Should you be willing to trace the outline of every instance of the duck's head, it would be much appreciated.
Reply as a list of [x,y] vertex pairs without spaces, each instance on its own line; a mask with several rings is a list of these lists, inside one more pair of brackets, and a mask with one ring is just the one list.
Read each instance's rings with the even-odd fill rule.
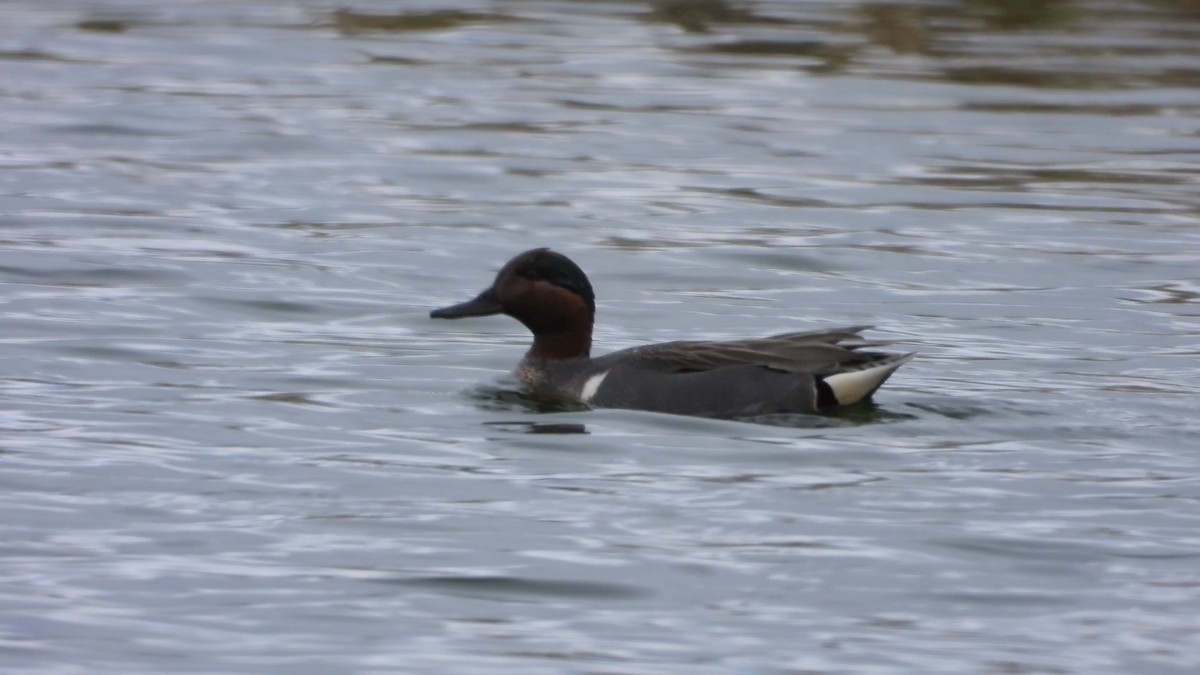
[[492,285],[469,301],[432,311],[430,317],[452,319],[503,314],[514,317],[534,333],[534,342],[528,357],[559,360],[589,356],[595,308],[595,296],[590,282],[579,266],[565,256],[543,247],[521,253],[508,262],[498,273]]

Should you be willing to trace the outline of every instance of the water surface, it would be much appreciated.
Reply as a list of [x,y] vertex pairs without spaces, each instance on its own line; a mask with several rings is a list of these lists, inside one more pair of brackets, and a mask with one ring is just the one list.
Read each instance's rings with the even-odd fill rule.
[[[0,669],[15,673],[800,673],[1193,673],[1200,665],[1200,460],[1197,455],[1200,334],[1200,14],[1187,2],[448,2],[182,2],[9,0],[0,7],[0,482]],[[513,253],[544,244],[566,252],[588,271],[598,292],[597,352],[654,341],[731,338],[862,322],[920,352],[867,407],[836,416],[720,421],[621,411],[540,410],[507,377],[529,338],[507,318],[431,322],[428,310],[473,296]]]

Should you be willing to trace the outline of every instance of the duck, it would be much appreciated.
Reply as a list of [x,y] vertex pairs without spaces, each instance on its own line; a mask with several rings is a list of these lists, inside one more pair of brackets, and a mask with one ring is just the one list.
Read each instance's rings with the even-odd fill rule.
[[596,304],[592,283],[572,259],[548,248],[536,248],[516,255],[501,268],[490,286],[470,300],[431,311],[432,319],[460,319],[504,314],[517,320],[532,332],[533,342],[514,374],[531,393],[581,404],[591,408],[617,408],[713,418],[737,418],[779,414],[824,414],[868,400],[898,368],[912,359],[917,353],[888,353],[873,349],[890,343],[864,340],[859,334],[873,326],[863,325],[778,334],[769,337],[720,341],[686,340],[636,346],[592,358],[591,353]]

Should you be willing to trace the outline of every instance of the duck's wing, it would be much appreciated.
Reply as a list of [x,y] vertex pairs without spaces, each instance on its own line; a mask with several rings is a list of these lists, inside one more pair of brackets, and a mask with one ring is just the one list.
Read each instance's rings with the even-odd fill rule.
[[776,412],[817,412],[866,400],[902,365],[913,358],[914,354],[885,353],[868,349],[884,343],[861,340],[859,333],[865,326],[785,334],[759,339],[728,341],[688,341],[657,344],[620,351],[590,362],[589,380],[582,386],[581,400],[594,406],[638,409],[718,417],[766,414]]
[[863,341],[859,333],[871,326],[855,326],[835,329],[781,334],[765,338],[729,341],[682,341],[657,344],[634,348],[627,357],[636,361],[638,367],[667,373],[695,373],[737,366],[760,366],[787,372],[823,375],[851,370],[874,363],[890,355],[860,350],[865,347],[874,347],[887,343]]

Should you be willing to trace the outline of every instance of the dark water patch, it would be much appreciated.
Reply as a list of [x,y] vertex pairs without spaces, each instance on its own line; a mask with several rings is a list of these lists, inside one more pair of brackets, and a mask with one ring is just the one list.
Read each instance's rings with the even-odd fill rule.
[[1200,88],[1200,69],[1176,68],[1170,68],[1147,77],[1145,84],[1155,85],[1163,87],[1174,87],[1192,89]]
[[144,347],[127,347],[116,345],[109,341],[99,344],[65,344],[60,341],[45,346],[60,355],[77,357],[89,360],[135,363],[144,363],[150,352]]
[[[906,406],[954,420],[965,421],[981,417],[994,416],[1000,414],[995,408],[971,403],[963,402],[947,401],[949,402],[907,402]],[[1037,414],[1046,414],[1042,412]]]
[[142,267],[127,267],[123,268],[101,267],[90,269],[68,268],[46,268],[30,266],[0,266],[0,275],[24,282],[35,283],[39,285],[88,288],[123,288],[131,286],[176,286],[187,283],[191,278],[178,270],[162,268]]
[[112,123],[91,123],[89,124],[75,124],[54,126],[46,131],[52,134],[74,134],[94,136],[143,137],[149,138],[154,137],[168,137],[174,135],[167,132],[141,127]]
[[1093,562],[1099,557],[1116,553],[1117,549],[1093,542],[1083,543],[1049,539],[1045,540],[1013,537],[988,538],[978,537],[968,537],[949,540],[936,540],[929,543],[990,557],[1010,558],[1021,561],[1028,560],[1070,562],[1078,563]]
[[963,3],[961,9],[982,21],[983,25],[992,30],[1011,31],[1055,28],[1067,24],[1079,17],[1079,3],[1074,0],[975,0]]
[[702,247],[703,243],[699,242],[668,238],[640,237],[625,235],[610,235],[601,239],[598,245],[615,249],[627,251],[654,251],[670,249],[678,249]]
[[830,269],[827,263],[799,250],[781,251],[773,250],[769,247],[755,247],[746,249],[739,249],[735,248],[718,253],[715,257],[729,264],[736,264],[748,269],[759,269],[816,272]]
[[505,421],[501,422],[484,422],[485,426],[492,428],[515,433],[528,434],[573,435],[590,433],[584,424],[576,423],[552,423],[517,421]]
[[[1017,212],[1024,211],[1069,214],[1098,214],[1105,215],[1122,214],[1148,216],[1162,215],[1164,210],[1161,206],[1148,206],[1142,207],[1111,205],[1095,206],[1076,204],[1035,203],[1027,199],[1023,201],[982,201],[966,204],[959,202],[905,202],[899,203],[863,205],[858,208],[873,207],[893,207],[900,206],[918,211],[960,211],[964,212],[977,211],[1004,211]],[[945,182],[935,176],[917,180],[903,179],[894,182],[909,182],[913,184],[952,188],[967,191],[975,191],[996,193],[994,189],[982,188],[978,189],[967,180],[955,178],[949,179]],[[1177,210],[1185,215],[1188,211],[1181,205]]]
[[1012,86],[1040,89],[1088,90],[1114,90],[1142,86],[1143,83],[1125,74],[1079,71],[1072,72],[1043,70],[1010,66],[998,66],[981,65],[944,68],[940,77],[949,82],[967,85]]
[[1136,484],[1148,487],[1173,483],[1182,483],[1188,486],[1196,481],[1193,477],[1187,476],[1147,473],[1143,471],[1113,471],[1103,472],[1099,470],[1088,472],[1067,472],[1058,479],[1064,482],[1080,482],[1092,484]]
[[690,33],[709,33],[713,24],[724,25],[789,26],[795,22],[784,17],[759,14],[743,3],[729,0],[652,0],[651,11],[644,17],[648,20],[672,24],[677,26]]
[[346,221],[299,221],[269,222],[263,222],[251,223],[257,227],[299,231],[315,237],[333,236],[337,233],[392,227],[393,223],[360,222]]
[[1093,115],[1115,117],[1157,116],[1166,114],[1193,113],[1199,108],[1195,105],[1190,103],[1160,105],[1154,104],[1057,103],[1035,102],[1009,102],[997,101],[993,102],[976,101],[960,104],[960,109],[970,112],[983,112],[1000,114],[1023,113],[1054,115]]
[[[8,160],[0,159],[0,170],[17,171],[40,171],[69,172],[79,170],[82,166],[77,162],[61,160],[44,161],[40,159],[25,158],[17,160]],[[16,226],[22,224],[10,218],[0,218],[0,224],[7,226],[11,225]]]
[[725,541],[702,541],[697,543],[700,547],[720,549],[726,548],[743,549],[799,549],[832,550],[845,548],[830,541],[817,539],[782,539],[754,541],[756,540]]
[[[484,159],[500,157],[500,153],[482,148],[430,148],[413,151],[416,155],[441,158]],[[430,199],[427,203],[438,204],[444,204],[449,207],[457,204],[452,200]],[[476,228],[480,227],[478,222],[464,222],[456,224],[447,224],[447,226],[469,227]]]
[[98,18],[79,21],[74,25],[78,29],[84,31],[106,33],[123,33],[138,25],[134,21],[126,19],[109,19]]
[[520,20],[515,16],[462,10],[438,10],[423,12],[402,12],[390,14],[379,14],[362,12],[346,9],[339,9],[333,13],[333,26],[344,35],[350,36],[374,32],[405,32],[446,31],[482,23],[514,22]]
[[774,481],[785,483],[792,489],[810,491],[832,490],[861,487],[883,482],[889,479],[881,476],[865,476],[853,472],[850,476],[834,480],[830,480],[814,477],[806,477],[802,479],[792,479],[780,480],[776,477]]
[[924,6],[906,3],[877,3],[873,2],[858,6],[855,10],[861,19],[847,27],[854,32],[860,33],[873,43],[881,46],[897,54],[933,54],[937,45],[935,38],[937,34],[936,28],[928,23]]
[[340,407],[333,404],[318,400],[313,394],[297,392],[281,392],[276,393],[246,396],[247,400],[289,404],[290,405],[328,408],[335,407]]
[[440,592],[458,596],[497,601],[538,603],[577,599],[602,600],[630,600],[652,596],[651,590],[641,586],[605,582],[532,579],[508,576],[427,576],[414,578],[386,580],[380,582]]
[[[1074,594],[1063,592],[1030,591],[1021,589],[999,590],[989,588],[975,591],[928,591],[928,598],[950,603],[964,603],[986,607],[1011,606],[1026,607],[1044,607],[1067,606],[1077,604],[1078,601]],[[1022,668],[1017,670],[1003,670],[995,672],[1047,672],[1039,668],[1033,671]],[[1066,670],[1051,671],[1052,672],[1071,672]]]
[[587,126],[587,123],[557,121],[536,123],[513,120],[502,122],[480,122],[452,123],[448,125],[405,125],[409,130],[416,132],[422,131],[429,132],[436,130],[455,132],[479,132],[508,134],[512,133],[540,135],[545,134],[556,134],[572,128]]
[[535,178],[543,178],[562,175],[566,172],[523,167],[509,167],[504,170],[508,175]]
[[[58,224],[66,226],[85,226],[99,230],[106,228],[120,229],[145,228],[147,219],[154,219],[173,224],[163,211],[130,207],[120,208],[102,204],[93,204],[85,207],[47,209],[37,208],[30,211],[31,219],[24,222],[13,222],[14,227],[35,228]],[[73,250],[73,240],[60,238],[48,238],[37,243],[45,246]]]
[[[1134,184],[1173,185],[1193,182],[1190,177],[1167,171],[1118,172],[1095,170],[1077,167],[1064,168],[1044,167],[1005,167],[970,165],[941,166],[939,170],[942,174],[969,176],[963,180],[974,187],[1015,189],[1043,183],[1088,183],[1128,185]],[[950,181],[949,175],[940,180]]]
[[831,49],[831,44],[821,41],[785,41],[763,40],[744,40],[713,44],[706,47],[705,51],[722,54],[765,56],[785,56],[808,57],[821,56]]
[[701,104],[676,105],[661,103],[641,103],[634,101],[605,101],[574,99],[560,99],[555,102],[565,108],[572,109],[613,112],[654,114],[655,113],[694,113],[717,110],[717,106]]
[[88,63],[87,60],[62,55],[38,49],[30,48],[25,49],[11,50],[0,50],[0,61],[21,61],[67,63],[77,64],[82,63]]
[[1130,290],[1143,294],[1143,298],[1133,299],[1128,299],[1129,302],[1153,304],[1191,304],[1200,303],[1200,284],[1179,281],[1162,283],[1139,288],[1131,288]]
[[1190,550],[1188,551],[1118,551],[1111,553],[1111,557],[1147,560],[1192,560],[1200,558],[1200,552]]
[[684,187],[685,190],[702,194],[717,194],[734,199],[775,206],[790,208],[822,208],[830,206],[829,202],[818,199],[794,197],[789,197],[767,194],[760,190],[752,188],[718,188],[696,187]]
[[808,59],[818,61],[813,65],[800,65],[802,69],[814,74],[835,74],[846,71],[860,51],[858,46],[806,40],[793,41],[781,40],[737,40],[730,42],[722,42],[701,47],[690,47],[685,51],[737,57],[760,58]]
[[327,313],[331,308],[323,305],[276,299],[245,299],[224,297],[209,296],[195,298],[207,304],[218,306],[254,316],[271,315],[317,315]]
[[[1128,55],[1162,52],[1166,47],[1161,43],[1153,46],[1129,44],[1127,26],[1146,27],[1145,37],[1151,41],[1163,38],[1183,41],[1196,36],[1196,30],[1185,27],[1165,29],[1175,17],[1174,26],[1186,26],[1189,20],[1194,20],[1194,5],[1191,1],[1110,3],[1069,0],[970,0],[956,3],[861,3],[848,8],[837,25],[842,31],[862,34],[874,43],[901,54],[914,53],[941,56],[958,53],[976,45],[976,41],[962,38],[983,35],[1031,41],[1041,50],[1065,50],[1092,49],[1095,56]],[[1108,31],[1121,36],[1108,38],[1113,50],[1077,46],[1078,39],[1055,40],[1056,36],[1104,35]]]
[[369,53],[367,57],[368,62],[375,65],[411,67],[415,66],[430,65],[432,62],[410,57]]

